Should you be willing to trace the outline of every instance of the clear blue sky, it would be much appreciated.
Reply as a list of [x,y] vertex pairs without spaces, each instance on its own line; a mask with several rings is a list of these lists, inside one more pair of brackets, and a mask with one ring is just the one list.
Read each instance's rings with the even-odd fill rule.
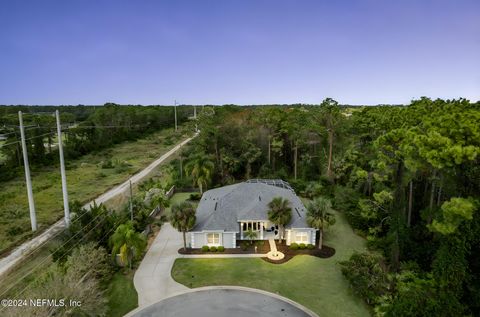
[[475,101],[480,99],[480,0],[366,0],[336,1],[330,0],[272,1],[254,0],[130,1],[44,0],[26,1],[0,0],[0,104],[102,104],[106,102],[141,104],[172,104],[175,98],[181,103],[196,104],[318,103],[326,97],[332,97],[342,103],[357,104],[404,103],[424,95],[434,98],[466,98]]

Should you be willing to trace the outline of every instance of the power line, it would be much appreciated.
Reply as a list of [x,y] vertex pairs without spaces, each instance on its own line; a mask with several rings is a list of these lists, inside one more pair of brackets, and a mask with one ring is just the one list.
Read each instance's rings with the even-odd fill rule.
[[[17,293],[16,294],[15,298],[17,298],[21,295],[30,287],[41,277],[39,276],[36,278],[31,282],[27,284],[27,285],[21,292]],[[80,239],[79,241],[70,248],[69,248],[68,252],[66,252],[58,259],[61,259],[66,256],[69,252],[78,246],[82,241]],[[113,227],[106,233],[106,234],[102,236],[102,239],[106,237],[109,234],[115,229],[117,228]],[[88,234],[89,233],[99,225],[97,224],[96,226],[90,229],[87,233]]]
[[[67,228],[66,227],[61,230],[60,230],[52,236],[50,237],[40,244],[33,249],[29,251],[28,256],[30,256],[34,254],[38,251],[45,245],[49,242],[50,242],[65,232]],[[71,224],[75,223],[80,220],[83,216],[92,211],[90,210],[85,208],[83,213],[79,214],[80,215],[75,214],[75,215],[71,223]],[[48,259],[50,255],[44,257],[41,263],[40,263],[26,274],[17,281],[19,281],[23,279],[30,274],[47,259]],[[96,220],[96,219],[103,214],[100,214],[96,216],[96,217],[82,227],[86,227]],[[74,235],[62,245],[61,246],[57,248],[57,250],[64,246],[73,239],[76,235]],[[4,295],[16,285],[18,283],[16,283],[2,294],[1,293],[0,297]]]
[[13,131],[15,132],[4,133],[0,133],[0,136],[5,136],[13,134],[17,134],[19,132]]
[[[81,233],[83,232],[79,230],[76,234],[71,237],[64,243],[59,247],[52,254],[45,257],[44,257],[42,261],[32,268],[29,272],[24,275],[19,279],[13,285],[0,295],[0,298],[10,291],[10,290],[22,280],[26,277],[31,274],[41,265],[45,263],[45,262],[49,257],[54,255],[59,250],[65,246],[74,238]],[[86,227],[97,219],[103,214],[100,213],[93,219],[90,222],[83,226],[84,228]],[[91,233],[89,232],[93,230],[93,229],[97,227],[101,222],[98,223],[85,234]],[[49,239],[45,241],[45,243],[52,240],[50,239]],[[63,230],[59,232],[62,233],[66,230]],[[81,242],[81,240],[78,241],[77,244]],[[40,248],[36,248],[37,250]]]
[[57,133],[55,132],[50,132],[48,133],[43,134],[39,135],[38,135],[25,139],[26,141],[38,138],[47,136],[48,135],[53,135]]
[[15,141],[13,142],[0,145],[0,149],[1,148],[14,144],[20,143],[20,141]]

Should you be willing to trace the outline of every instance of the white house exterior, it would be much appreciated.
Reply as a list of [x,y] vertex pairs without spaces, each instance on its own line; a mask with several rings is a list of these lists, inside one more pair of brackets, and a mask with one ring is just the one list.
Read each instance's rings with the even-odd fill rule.
[[196,224],[189,234],[189,245],[193,248],[200,248],[205,245],[210,246],[223,246],[227,248],[236,248],[236,240],[247,240],[243,233],[250,229],[257,233],[257,240],[267,240],[271,238],[280,238],[281,230],[268,220],[268,204],[274,197],[282,197],[290,202],[292,210],[292,218],[290,223],[285,226],[285,236],[286,244],[297,243],[316,244],[316,229],[308,227],[306,223],[306,209],[289,184],[281,180],[259,180],[255,179],[240,183],[210,190],[204,193],[197,208],[196,214],[197,220]]

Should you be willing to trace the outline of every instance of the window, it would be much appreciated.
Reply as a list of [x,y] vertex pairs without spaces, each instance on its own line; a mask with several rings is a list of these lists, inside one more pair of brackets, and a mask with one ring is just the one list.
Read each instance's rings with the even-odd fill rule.
[[295,237],[295,242],[298,243],[308,243],[308,233],[306,232],[296,232]]
[[208,233],[207,236],[207,244],[212,245],[218,245],[220,242],[220,234],[218,233]]

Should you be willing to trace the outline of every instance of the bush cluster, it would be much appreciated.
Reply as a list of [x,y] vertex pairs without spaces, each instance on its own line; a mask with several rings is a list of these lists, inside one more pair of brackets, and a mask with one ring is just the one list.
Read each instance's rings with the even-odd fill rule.
[[213,246],[209,246],[205,245],[201,247],[202,252],[220,252],[224,252],[225,249],[224,246],[217,246],[219,247]]
[[201,198],[201,194],[199,193],[191,193],[189,197],[189,200],[196,201],[200,200]]
[[297,250],[299,249],[299,245],[296,243],[291,243],[290,248],[292,250]]
[[300,243],[299,245],[299,249],[303,250],[304,248],[305,250],[306,246],[304,243]]

